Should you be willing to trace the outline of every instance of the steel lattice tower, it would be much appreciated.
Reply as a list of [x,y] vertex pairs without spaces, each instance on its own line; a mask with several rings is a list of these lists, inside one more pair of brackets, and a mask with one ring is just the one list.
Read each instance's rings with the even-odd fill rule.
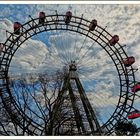
[[[108,55],[111,59],[116,69],[118,75],[119,83],[119,98],[118,103],[114,111],[108,119],[102,126],[99,125],[95,111],[92,106],[83,87],[78,75],[76,63],[73,61],[69,64],[69,68],[68,72],[64,78],[64,81],[62,89],[58,95],[58,103],[55,104],[53,110],[56,111],[59,109],[58,104],[63,100],[62,96],[66,96],[66,91],[68,94],[70,99],[69,102],[71,102],[71,106],[75,120],[78,135],[101,135],[102,131],[106,130],[105,135],[110,135],[114,132],[114,128],[117,122],[121,120],[126,120],[128,113],[134,108],[133,103],[135,99],[135,94],[130,90],[136,83],[135,79],[135,75],[136,69],[130,65],[129,67],[125,66],[122,60],[129,58],[124,49],[125,46],[123,46],[119,43],[116,43],[116,45],[110,46],[109,41],[113,36],[104,28],[98,25],[96,26],[95,30],[89,30],[89,26],[92,22],[83,18],[83,16],[79,17],[75,16],[72,16],[71,21],[68,23],[65,22],[65,15],[53,14],[55,15],[48,15],[44,17],[43,24],[39,18],[32,18],[30,15],[30,20],[24,24],[20,28],[20,34],[16,35],[15,36],[15,32],[11,32],[7,31],[8,37],[6,41],[2,44],[4,47],[1,53],[0,70],[0,81],[1,99],[4,106],[7,111],[13,122],[30,135],[44,135],[44,125],[41,125],[28,116],[22,109],[15,99],[9,83],[9,73],[10,65],[16,52],[24,42],[36,35],[43,32],[48,33],[55,31],[67,31],[81,35],[92,40],[93,44],[95,43],[99,45]],[[27,125],[26,129],[22,127],[24,121]],[[77,94],[80,101],[77,101]],[[75,93],[75,86],[77,90]],[[82,111],[80,110],[82,106]]]
[[[74,117],[76,123],[76,127],[78,131],[77,133],[80,135],[90,135],[88,134],[95,135],[100,135],[102,134],[101,129],[94,110],[90,103],[88,98],[82,85],[79,78],[77,71],[77,69],[75,61],[72,61],[70,65],[69,66],[69,71],[66,75],[64,79],[64,82],[62,90],[59,94],[58,96],[61,101],[63,95],[64,97],[67,90],[70,98],[71,106],[73,111]],[[75,84],[77,91],[78,92],[74,92],[73,84]],[[58,102],[55,106],[54,110],[58,110]],[[78,101],[77,100],[77,95],[79,95],[78,97]],[[80,99],[80,102],[78,102],[79,101]],[[84,109],[81,109],[82,108]]]

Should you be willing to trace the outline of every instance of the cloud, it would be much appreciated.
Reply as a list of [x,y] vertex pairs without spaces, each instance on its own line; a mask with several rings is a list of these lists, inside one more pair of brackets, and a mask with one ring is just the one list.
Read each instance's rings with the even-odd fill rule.
[[[54,32],[55,34],[47,36],[48,40],[45,42],[33,38],[26,42],[21,47],[17,52],[13,59],[11,64],[11,68],[14,67],[15,71],[20,70],[25,71],[48,71],[52,73],[62,69],[66,63],[68,68],[71,58],[79,61],[77,66],[79,76],[85,90],[90,93],[88,95],[89,99],[100,109],[101,114],[105,113],[104,109],[108,107],[108,113],[112,113],[118,100],[119,94],[119,82],[117,73],[113,63],[106,53],[99,45],[95,44],[90,48],[92,46],[92,42],[89,38],[84,42],[85,37],[72,33],[66,32],[62,32],[58,34]],[[89,19],[87,20],[97,19],[99,25],[103,27],[107,26],[107,30],[113,35],[118,34],[120,38],[120,44],[127,44],[125,49],[128,55],[132,55],[136,57],[136,64],[135,62],[134,67],[140,66],[140,50],[139,46],[140,42],[140,34],[139,30],[140,24],[140,5],[102,5],[104,4],[96,5],[74,5],[5,5],[7,6],[2,5],[0,8],[1,10],[0,17],[2,17],[0,23],[0,28],[3,28],[0,31],[0,41],[3,42],[6,40],[6,34],[3,29],[7,30],[12,31],[12,22],[16,20],[23,23],[29,20],[28,14],[32,15],[32,17],[37,17],[40,11],[45,11],[47,15],[51,14],[55,14],[55,10],[57,10],[59,14],[65,14],[66,10],[71,10],[73,13],[73,15],[80,16],[84,13],[84,18]],[[140,72],[138,71],[136,75],[136,79],[140,81]],[[9,19],[5,19],[6,16]]]

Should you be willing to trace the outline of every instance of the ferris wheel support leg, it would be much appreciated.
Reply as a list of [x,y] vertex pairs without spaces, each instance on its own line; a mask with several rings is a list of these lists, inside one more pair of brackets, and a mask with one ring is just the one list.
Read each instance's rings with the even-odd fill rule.
[[77,127],[78,129],[78,133],[81,134],[86,134],[86,132],[82,119],[82,117],[76,103],[76,99],[74,94],[70,83],[69,84],[69,93],[72,105],[72,106],[74,113],[75,118]]
[[98,135],[96,134],[100,135],[102,134],[99,123],[96,117],[94,110],[93,110],[91,105],[87,97],[80,81],[79,78],[77,78],[75,79],[77,86],[78,90],[80,94],[80,97],[82,101],[83,105],[87,118],[88,121],[93,135]]

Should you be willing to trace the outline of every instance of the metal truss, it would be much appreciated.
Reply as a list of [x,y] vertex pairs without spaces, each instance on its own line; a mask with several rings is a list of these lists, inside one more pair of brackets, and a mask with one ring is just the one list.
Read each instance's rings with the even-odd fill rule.
[[[127,115],[130,111],[133,106],[133,102],[134,100],[135,94],[131,92],[131,88],[135,85],[135,76],[134,74],[136,70],[131,66],[126,68],[122,61],[122,60],[128,57],[124,49],[125,46],[123,46],[118,43],[114,46],[110,46],[108,42],[112,37],[112,35],[106,31],[106,27],[104,28],[98,25],[97,26],[94,31],[90,31],[89,28],[90,21],[83,18],[83,16],[81,17],[72,16],[71,20],[69,24],[65,24],[65,20],[64,19],[65,15],[60,15],[57,14],[53,15],[46,15],[44,23],[40,24],[39,22],[39,18],[32,18],[30,15],[30,20],[24,24],[22,26],[20,30],[22,32],[18,35],[16,35],[12,32],[6,32],[9,36],[4,44],[4,48],[1,54],[0,63],[0,84],[1,98],[4,105],[7,111],[11,117],[14,122],[22,128],[22,123],[24,119],[28,125],[26,132],[32,135],[41,135],[43,130],[42,126],[30,119],[21,109],[17,104],[15,99],[13,98],[11,89],[9,85],[9,80],[8,75],[9,67],[13,57],[16,52],[24,42],[33,36],[42,32],[47,32],[55,30],[67,30],[72,32],[76,32],[85,36],[91,39],[102,47],[106,51],[108,55],[112,60],[115,66],[117,71],[120,84],[120,90],[118,103],[114,112],[106,123],[102,126],[97,125],[98,130],[104,130],[104,135],[110,135],[113,133],[115,125],[119,120],[123,120],[127,118]],[[88,100],[80,82],[78,78],[75,78],[75,81],[78,87],[80,95],[84,97],[87,101],[82,103],[85,108],[85,113],[90,115],[89,119],[87,116],[89,123],[90,121],[90,126],[94,132],[94,127],[91,120],[97,121],[93,114],[95,114]],[[85,130],[80,113],[76,105],[75,98],[72,88],[69,83],[69,89],[70,97],[72,101],[72,105],[74,109],[74,112],[76,117],[78,129],[79,134],[86,133]],[[82,100],[84,99],[81,96]]]

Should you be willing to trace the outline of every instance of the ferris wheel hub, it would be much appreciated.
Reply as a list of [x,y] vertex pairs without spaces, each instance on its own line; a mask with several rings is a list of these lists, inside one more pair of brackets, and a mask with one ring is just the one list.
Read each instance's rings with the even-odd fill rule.
[[[40,123],[35,123],[30,116],[24,112],[18,103],[17,104],[18,100],[11,99],[11,101],[8,100],[7,97],[11,98],[11,95],[13,95],[9,82],[9,73],[10,63],[15,59],[12,59],[15,53],[21,45],[23,43],[27,40],[36,35],[42,32],[46,32],[46,30],[53,33],[55,30],[76,32],[77,33],[85,36],[84,44],[87,40],[86,39],[87,37],[94,41],[93,44],[96,43],[102,47],[103,49],[107,51],[109,55],[112,59],[117,69],[119,75],[120,85],[120,97],[116,109],[106,123],[101,126],[105,131],[105,135],[109,135],[113,133],[113,128],[115,127],[116,123],[120,118],[125,119],[126,115],[132,107],[135,95],[135,92],[129,91],[127,87],[135,87],[135,79],[134,70],[131,66],[136,60],[132,57],[128,57],[122,47],[118,42],[119,40],[119,36],[115,35],[110,39],[111,35],[103,28],[98,25],[96,21],[90,22],[82,17],[77,17],[73,16],[70,12],[66,13],[66,16],[62,15],[47,15],[46,17],[44,12],[40,12],[39,18],[32,18],[30,15],[31,20],[26,23],[22,25],[18,22],[14,22],[14,32],[7,32],[10,34],[4,44],[0,44],[2,52],[1,52],[1,75],[0,73],[1,81],[1,88],[2,92],[1,97],[4,103],[4,106],[9,114],[13,120],[13,115],[16,116],[14,120],[21,120],[20,122],[16,121],[16,124],[20,126],[23,124],[22,119],[27,125],[27,134],[29,135],[33,135],[44,134],[44,126],[41,126]],[[93,123],[96,122],[96,118],[94,118],[94,113],[86,95],[79,78],[80,72],[79,66],[76,65],[80,63],[78,58],[78,62],[72,61],[69,64],[69,60],[74,60],[69,57],[65,58],[66,64],[63,69],[66,70],[66,77],[70,81],[75,82],[79,93],[79,95],[81,94],[80,100],[83,101],[86,109],[87,110],[85,114],[87,114],[91,126],[91,128],[95,128]],[[74,95],[73,88],[70,84],[69,89],[69,93],[71,94],[73,103],[78,99],[74,100]],[[124,102],[124,97],[129,97],[125,100],[130,102]],[[82,119],[80,123],[76,126],[80,126],[84,119]],[[38,118],[40,118],[43,116],[34,115]],[[33,112],[31,108],[31,115],[35,113]],[[76,53],[78,53],[79,49],[76,49]],[[77,115],[78,120],[81,118]],[[63,23],[67,25],[63,27]],[[83,56],[79,58],[83,60]],[[81,109],[76,109],[76,115],[77,111]],[[86,52],[84,56],[88,55]],[[82,49],[83,47],[83,43],[81,47]],[[31,129],[33,126],[33,132]],[[88,133],[87,129],[85,133]],[[78,67],[78,72],[76,71]],[[81,132],[81,127],[79,129]],[[91,114],[90,117],[88,114]],[[28,134],[28,130],[30,133]],[[65,94],[65,87],[64,92]],[[100,131],[100,124],[99,129]],[[116,49],[116,51],[113,50]],[[33,123],[31,121],[30,123],[31,119]],[[45,126],[46,129],[46,123]],[[92,48],[92,43],[91,46]],[[128,66],[128,71],[127,69]],[[97,123],[98,125],[98,120]]]
[[71,61],[71,64],[69,66],[69,77],[72,79],[76,78],[77,76],[78,78],[78,75],[76,71],[77,69],[76,62],[75,61]]
[[71,61],[71,64],[69,66],[69,71],[76,71],[77,69],[76,62],[75,61]]

